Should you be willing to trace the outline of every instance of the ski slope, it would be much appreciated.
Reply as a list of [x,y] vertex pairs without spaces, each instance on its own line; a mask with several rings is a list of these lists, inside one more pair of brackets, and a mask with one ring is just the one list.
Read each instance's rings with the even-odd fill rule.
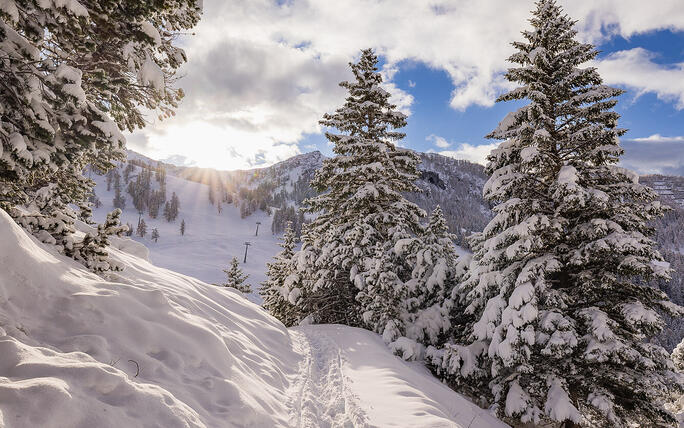
[[104,279],[85,270],[79,263],[64,257],[29,236],[0,209],[0,405],[0,428],[124,427],[428,427],[503,427],[502,423],[438,382],[422,366],[406,363],[392,355],[375,333],[342,326],[308,326],[287,330],[281,323],[238,293],[154,265],[145,260],[146,248],[128,239],[113,239],[112,257],[124,265],[126,270]]
[[[167,200],[175,191],[180,201],[180,214],[174,222],[166,222],[161,213],[157,219],[151,219],[147,214],[143,214],[147,227],[147,235],[141,238],[134,234],[131,238],[146,245],[150,251],[150,259],[155,265],[188,275],[209,283],[217,283],[225,281],[225,275],[222,270],[227,268],[231,259],[236,256],[241,263],[240,267],[249,276],[247,283],[252,285],[253,292],[247,298],[259,304],[261,299],[257,292],[260,283],[265,281],[266,264],[280,251],[279,239],[271,233],[271,217],[261,210],[242,220],[238,207],[222,204],[222,210],[219,214],[217,207],[209,202],[209,187],[203,184],[167,175]],[[103,222],[108,212],[113,210],[114,188],[107,191],[106,176],[91,175],[96,184],[95,190],[102,203],[101,207],[93,210],[93,220],[99,223]],[[122,214],[122,223],[131,223],[134,229],[138,223],[139,214],[134,207],[131,198],[124,190],[127,202]],[[151,238],[152,228],[157,228],[161,237],[155,243]],[[180,236],[180,223],[183,218],[186,224],[185,236]],[[244,263],[245,242],[250,242],[247,263]],[[256,222],[261,222],[258,236],[256,236]],[[135,176],[141,168],[136,167],[136,171],[130,175]],[[122,179],[122,190],[126,187]]]

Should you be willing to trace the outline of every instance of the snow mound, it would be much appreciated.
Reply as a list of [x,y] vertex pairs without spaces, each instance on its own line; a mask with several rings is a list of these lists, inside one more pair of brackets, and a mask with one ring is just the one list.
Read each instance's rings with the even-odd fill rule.
[[435,427],[495,427],[506,426],[440,383],[420,365],[405,362],[391,354],[379,336],[367,331],[341,326],[307,326],[288,331],[281,323],[237,293],[155,266],[144,260],[144,246],[122,238],[108,251],[126,269],[104,280],[28,236],[0,209],[0,428],[45,427],[314,427],[325,426],[374,427],[428,426]]
[[25,234],[4,211],[0,211],[0,383],[0,427],[173,427],[286,426],[289,413],[285,405],[289,379],[300,358],[292,349],[287,330],[276,320],[236,293],[152,265],[131,254],[110,248],[110,253],[126,267],[116,282],[109,282],[85,270],[78,264],[50,251]]

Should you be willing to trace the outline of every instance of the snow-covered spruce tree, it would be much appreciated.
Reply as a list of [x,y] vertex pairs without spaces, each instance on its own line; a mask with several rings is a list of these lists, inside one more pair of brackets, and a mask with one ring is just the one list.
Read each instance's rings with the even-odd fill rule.
[[[293,261],[295,242],[295,235],[292,226],[292,222],[287,223],[281,244],[282,251],[277,254],[273,262],[267,263],[267,280],[261,284],[259,292],[263,300],[263,307],[287,326],[295,325],[300,319],[296,306],[289,300],[290,296],[290,282],[296,274]],[[297,297],[296,293],[291,295],[296,302]]]
[[369,328],[381,334],[394,352],[406,359],[421,359],[425,346],[442,344],[450,326],[449,309],[445,302],[456,284],[457,273],[455,248],[440,206],[433,210],[428,223],[417,236],[395,234],[396,241],[389,251],[380,243],[376,248],[377,254],[365,275],[366,288],[358,296],[365,309],[364,320]]
[[[679,374],[684,373],[684,340],[682,340],[675,348],[672,353],[671,356],[675,369]],[[681,396],[675,398],[671,403],[666,403],[666,408],[671,412],[678,415],[684,412],[684,394],[679,395]]]
[[116,209],[107,215],[105,222],[98,225],[96,234],[87,233],[83,240],[74,244],[73,255],[74,259],[78,260],[91,270],[98,273],[102,273],[110,271],[119,271],[124,268],[110,259],[106,249],[110,244],[109,237],[112,236],[122,237],[128,230],[128,226],[122,226],[120,222],[121,210]]
[[449,309],[445,302],[456,284],[458,274],[456,253],[452,236],[449,232],[441,207],[437,206],[431,214],[428,223],[419,237],[400,241],[395,245],[394,252],[400,257],[410,273],[410,278],[405,281],[406,294],[402,300],[404,335],[390,344],[394,351],[407,359],[421,358],[423,346],[437,345],[444,342],[444,336],[450,328]]
[[172,87],[175,70],[185,61],[185,54],[172,43],[177,32],[192,27],[198,21],[200,9],[196,0],[174,0],[149,3],[132,0],[109,2],[87,0],[64,2],[47,2],[32,0],[6,0],[0,6],[0,207],[8,211],[16,221],[45,242],[56,244],[65,255],[74,256],[73,222],[77,215],[68,206],[85,201],[95,183],[81,174],[87,165],[104,173],[125,156],[125,140],[119,129],[131,130],[145,125],[143,110],[158,110],[162,116],[170,116],[183,92]]
[[241,268],[239,266],[239,262],[237,258],[233,257],[231,261],[230,266],[228,269],[223,270],[227,276],[226,282],[221,284],[217,284],[215,285],[226,287],[234,288],[239,291],[245,293],[251,293],[252,289],[250,284],[246,284],[245,282],[250,275],[245,275]]
[[385,243],[389,249],[393,246],[393,234],[401,229],[416,233],[420,228],[419,220],[424,214],[418,207],[405,199],[400,192],[418,191],[413,182],[418,176],[417,166],[419,159],[414,153],[396,147],[395,142],[403,138],[404,134],[395,130],[406,126],[406,119],[389,100],[390,94],[381,88],[382,78],[377,68],[377,58],[371,49],[363,50],[358,63],[350,63],[355,80],[339,83],[349,91],[344,105],[331,114],[325,114],[320,123],[336,131],[326,132],[326,137],[333,145],[335,157],[325,160],[312,181],[312,187],[321,194],[306,201],[306,211],[319,213],[309,228],[315,250],[320,253],[314,265],[306,267],[312,279],[309,289],[303,291],[297,304],[311,322],[338,323],[357,326],[362,325],[361,313],[365,312],[355,297],[365,286],[360,278],[375,255],[377,243]]
[[[408,298],[408,290],[405,282],[411,273],[406,258],[401,257],[395,249],[382,242],[377,242],[373,256],[366,261],[367,266],[363,273],[363,289],[358,293],[357,298],[363,310],[362,316],[365,327],[381,335],[388,345],[406,359],[411,359],[419,356],[420,352],[415,351],[421,347],[414,343],[407,346],[405,339],[408,311],[406,305]],[[416,242],[406,234],[400,235],[395,233],[394,236],[399,244],[407,241]]]
[[89,200],[91,196],[89,196],[87,201],[83,201],[78,204],[79,208],[78,219],[90,225],[94,224],[92,217],[92,204]]
[[136,231],[136,234],[140,237],[144,237],[147,233],[147,226],[145,220],[141,218],[139,221]]
[[455,290],[454,341],[440,350],[430,349],[434,369],[464,390],[495,405],[498,415],[508,421],[594,426],[675,426],[675,418],[662,407],[669,395],[683,387],[665,350],[647,341],[663,326],[658,310],[677,310],[659,290],[642,285],[641,279],[668,275],[656,262],[662,260],[651,239],[648,222],[663,212],[654,192],[638,183],[638,176],[615,165],[622,152],[618,139],[625,131],[616,127],[619,115],[612,110],[621,91],[604,85],[596,69],[581,66],[598,54],[592,45],[576,42],[574,24],[553,0],[540,0],[530,22],[534,29],[522,33],[525,41],[512,44],[518,50],[508,60],[520,66],[509,69],[506,78],[520,86],[498,100],[525,100],[530,103],[509,114],[488,137],[505,141],[489,155],[487,171],[491,176],[484,189],[485,198],[496,203],[495,217],[475,239],[473,259],[465,281]]

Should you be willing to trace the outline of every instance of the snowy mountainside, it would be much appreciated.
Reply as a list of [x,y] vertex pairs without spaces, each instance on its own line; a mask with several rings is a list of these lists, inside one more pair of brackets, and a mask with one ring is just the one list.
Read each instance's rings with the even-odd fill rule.
[[488,178],[484,172],[484,168],[480,165],[463,160],[459,160],[433,153],[419,153],[421,160],[419,167],[422,176],[416,182],[422,192],[407,194],[407,198],[418,205],[428,213],[438,205],[442,208],[450,230],[455,236],[457,244],[465,247],[467,237],[474,232],[481,231],[491,218],[490,204],[482,198],[482,189]]
[[[502,427],[506,426],[432,377],[425,368],[415,363],[408,364],[391,354],[380,337],[368,331],[341,326],[308,326],[290,330],[238,293],[154,265],[145,260],[145,248],[127,238],[114,238],[109,255],[125,269],[104,279],[25,233],[0,209],[0,410],[0,428],[114,427],[308,427],[333,426],[377,427],[423,426],[438,427]],[[93,231],[87,225],[78,223],[80,231]]]
[[[672,209],[661,219],[657,220],[654,225],[656,230],[655,238],[661,253],[672,269],[671,277],[669,281],[660,280],[655,283],[661,290],[665,291],[672,300],[680,305],[684,305],[684,177],[655,175],[640,176],[640,182],[652,188],[660,195],[661,201]],[[684,320],[665,316],[667,324],[662,334],[658,337],[658,341],[669,350],[673,349],[684,337]]]
[[[244,272],[250,275],[247,282],[252,285],[253,293],[249,296],[252,301],[261,302],[257,292],[259,284],[265,280],[265,265],[279,250],[277,237],[270,233],[270,218],[266,212],[258,211],[248,218],[241,218],[238,208],[234,204],[222,206],[221,212],[209,202],[207,185],[183,179],[170,174],[166,176],[166,189],[167,199],[176,193],[181,203],[178,217],[169,223],[160,213],[155,220],[146,211],[142,216],[147,225],[147,233],[143,238],[135,234],[140,214],[133,204],[131,195],[123,192],[126,202],[122,215],[122,223],[131,225],[133,229],[132,239],[142,243],[149,248],[151,261],[157,265],[194,277],[209,283],[218,283],[226,279],[224,271],[233,257],[237,257]],[[93,217],[96,222],[101,222],[106,218],[106,214],[114,209],[115,190],[113,183],[107,191],[106,176],[93,174],[92,179],[96,182],[95,193],[102,206],[93,209]],[[156,243],[150,235],[155,227],[160,235]],[[249,242],[247,263],[244,263],[245,242]],[[135,164],[131,177],[140,173],[141,168]],[[180,227],[181,221],[185,221],[185,234],[181,236]],[[261,222],[258,236],[255,236],[257,220]],[[122,172],[128,164],[121,164],[116,170]],[[153,187],[158,188],[160,184],[153,181]],[[122,178],[122,188],[126,186]]]
[[[325,158],[320,152],[315,151],[293,157],[269,167],[242,171],[217,171],[212,169],[172,167],[170,173],[191,181],[195,181],[219,188],[233,201],[238,200],[240,204],[252,201],[252,208],[248,211],[248,215],[260,208],[263,210],[283,208],[287,206],[299,207],[304,199],[316,195],[309,183]],[[448,224],[459,245],[464,245],[466,236],[483,228],[491,215],[489,204],[483,200],[481,190],[487,178],[481,165],[440,155],[435,153],[418,153],[421,159],[420,169],[421,175],[417,183],[422,192],[406,194],[407,198],[429,212],[438,204],[442,207]]]

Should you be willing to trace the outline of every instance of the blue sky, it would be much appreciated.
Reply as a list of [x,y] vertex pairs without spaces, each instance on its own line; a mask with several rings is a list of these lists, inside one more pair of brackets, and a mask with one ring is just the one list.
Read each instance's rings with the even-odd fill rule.
[[[459,147],[463,143],[475,146],[491,144],[485,137],[508,112],[521,106],[522,102],[509,102],[497,103],[491,107],[471,106],[462,111],[450,107],[451,92],[454,88],[451,80],[445,71],[431,68],[420,62],[406,61],[398,65],[399,71],[392,79],[399,88],[414,97],[406,131],[406,146],[421,151],[443,151]],[[662,171],[657,171],[650,165],[638,165],[638,158],[648,152],[659,149],[650,142],[634,140],[659,135],[666,138],[684,137],[684,109],[677,108],[675,99],[662,100],[652,92],[642,93],[638,90],[624,85],[614,85],[627,91],[619,99],[616,109],[621,115],[620,126],[629,130],[622,139],[626,159],[632,161],[629,165],[643,173],[656,172],[684,175],[684,166],[680,163],[678,168],[664,167]],[[599,59],[610,57],[610,53],[642,47],[653,53],[653,62],[669,67],[674,64],[684,63],[684,33],[667,30],[661,30],[626,38],[619,36],[609,39],[596,47],[600,52]],[[301,143],[304,152],[313,147],[331,156],[331,149],[322,134],[309,134]],[[665,141],[667,148],[665,152],[680,151],[679,158],[684,157],[684,141]],[[440,136],[451,145],[447,148],[437,147],[430,136]]]
[[[512,51],[509,42],[520,39],[520,31],[527,29],[532,0],[508,0],[506,14],[501,14],[500,0],[416,2],[412,0],[346,0],[339,2],[205,0],[205,15],[194,36],[184,41],[189,60],[180,83],[188,95],[172,120],[153,124],[129,137],[129,146],[150,156],[186,164],[231,169],[266,166],[296,154],[316,149],[332,154],[317,122],[323,114],[341,105],[345,93],[336,83],[350,77],[347,65],[363,47],[372,47],[380,54],[388,88],[404,111],[410,111],[404,145],[416,150],[440,152],[452,156],[482,162],[491,142],[483,139],[507,113],[520,105],[492,101],[508,87],[501,75],[508,66],[505,60]],[[601,52],[594,64],[608,84],[625,89],[616,110],[622,115],[621,126],[630,130],[622,140],[626,151],[623,164],[642,173],[684,174],[684,8],[679,0],[663,0],[648,3],[635,0],[557,0],[577,23],[580,40],[594,43]]]

